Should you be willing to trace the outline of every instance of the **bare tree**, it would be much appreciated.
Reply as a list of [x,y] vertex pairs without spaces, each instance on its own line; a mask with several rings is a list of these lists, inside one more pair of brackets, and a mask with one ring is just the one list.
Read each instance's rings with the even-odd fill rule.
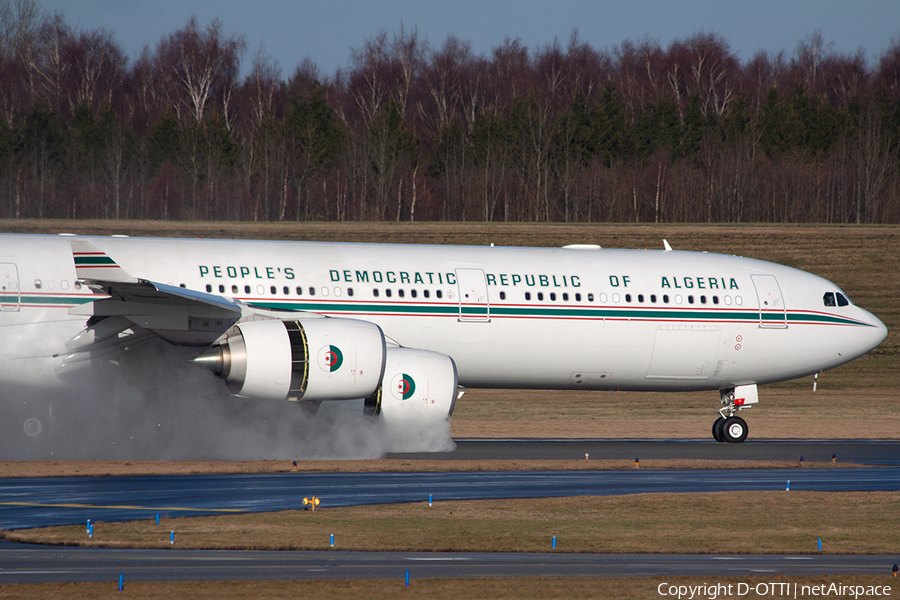
[[881,116],[876,109],[869,109],[862,116],[855,152],[852,153],[856,163],[857,177],[856,175],[857,187],[855,195],[855,220],[857,224],[875,222],[877,204],[884,192],[888,180],[889,168],[892,162],[886,138],[883,131],[883,124]]
[[173,98],[173,106],[180,117],[185,111],[197,123],[202,123],[205,111],[212,98],[217,94],[221,96],[232,86],[237,74],[240,57],[245,49],[245,40],[236,36],[224,37],[221,22],[216,19],[212,21],[205,31],[200,30],[196,17],[191,17],[184,28],[162,39],[157,47],[157,64],[177,86],[179,97]]
[[79,32],[72,35],[65,43],[63,60],[67,65],[66,72],[68,80],[66,87],[68,98],[69,110],[73,111],[77,106],[86,106],[95,111],[104,106],[112,106],[114,94],[119,91],[123,83],[124,72],[126,68],[127,60],[113,39],[112,32],[99,29],[92,32]]
[[427,42],[421,39],[416,28],[407,33],[402,23],[399,34],[395,35],[390,48],[391,60],[395,65],[397,76],[391,94],[392,100],[400,112],[400,117],[406,120],[410,94],[422,68],[425,56],[428,51]]
[[834,44],[833,42],[826,42],[822,29],[818,28],[806,36],[804,40],[799,43],[795,55],[795,62],[801,73],[805,84],[808,89],[820,91],[820,67],[830,53],[830,51]]

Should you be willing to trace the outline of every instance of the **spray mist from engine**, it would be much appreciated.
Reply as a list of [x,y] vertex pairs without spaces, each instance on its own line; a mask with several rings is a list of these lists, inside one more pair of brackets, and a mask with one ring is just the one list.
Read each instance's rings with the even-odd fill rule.
[[7,391],[4,400],[8,405],[5,435],[0,443],[0,459],[113,460],[281,460],[375,458],[397,451],[446,451],[454,448],[448,423],[421,431],[403,425],[387,427],[383,421],[365,416],[361,401],[323,402],[315,415],[299,403],[253,400],[231,396],[223,382],[212,373],[189,362],[198,352],[155,340],[130,354],[69,376],[65,392],[43,393],[39,380],[33,386]]

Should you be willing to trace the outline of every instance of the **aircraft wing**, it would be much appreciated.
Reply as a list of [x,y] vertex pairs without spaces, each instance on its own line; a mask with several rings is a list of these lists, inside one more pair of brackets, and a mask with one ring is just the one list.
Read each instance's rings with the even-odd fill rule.
[[240,303],[219,296],[154,282],[133,277],[90,240],[73,240],[71,243],[77,276],[101,297],[94,301],[71,309],[69,313],[91,317],[88,330],[107,318],[118,317],[116,322],[133,324],[175,344],[205,346],[211,344],[241,318],[243,310]]

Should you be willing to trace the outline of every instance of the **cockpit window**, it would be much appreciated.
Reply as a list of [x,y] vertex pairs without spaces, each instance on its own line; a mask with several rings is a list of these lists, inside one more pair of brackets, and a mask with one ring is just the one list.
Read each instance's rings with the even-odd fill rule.
[[823,297],[824,306],[829,307],[844,307],[850,304],[849,300],[841,292],[826,292]]

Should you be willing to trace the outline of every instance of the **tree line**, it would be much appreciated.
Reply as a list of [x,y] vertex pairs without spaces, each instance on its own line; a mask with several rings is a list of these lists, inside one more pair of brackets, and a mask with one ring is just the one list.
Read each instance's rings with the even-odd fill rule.
[[408,28],[367,39],[352,53],[347,67],[326,75],[307,59],[285,79],[277,62],[260,50],[242,67],[247,51],[243,38],[226,35],[219,20],[203,26],[194,18],[130,62],[109,30],[77,30],[58,14],[46,14],[35,0],[0,0],[0,218],[101,218],[235,220],[439,220],[603,222],[765,222],[900,223],[900,39],[876,59],[834,52],[819,31],[807,35],[792,54],[761,52],[742,64],[719,34],[699,33],[663,48],[655,40],[629,41],[596,50],[577,36],[532,50],[509,38],[486,55],[476,55],[468,42],[451,36],[436,46]]

